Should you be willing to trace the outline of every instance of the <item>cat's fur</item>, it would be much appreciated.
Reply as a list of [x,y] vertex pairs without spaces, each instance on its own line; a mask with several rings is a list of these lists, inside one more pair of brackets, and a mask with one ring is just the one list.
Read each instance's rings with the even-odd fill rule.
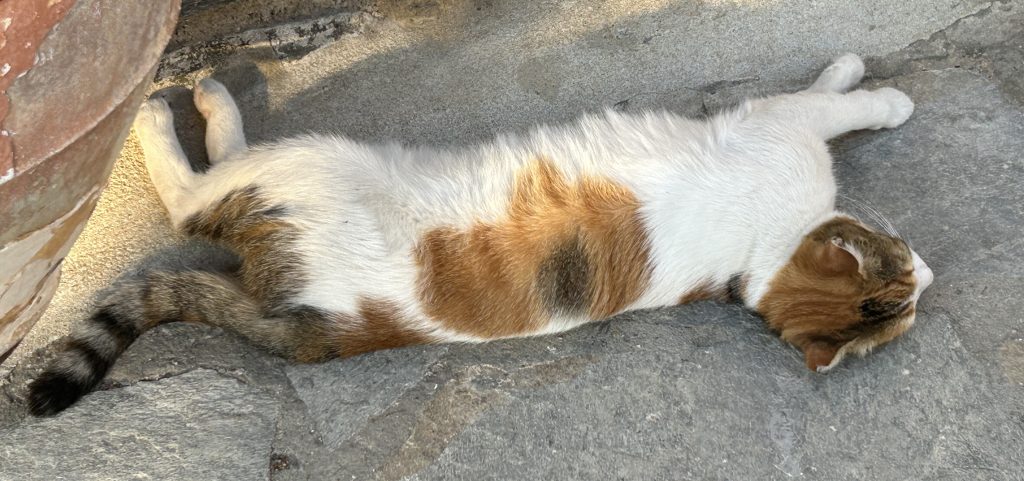
[[834,210],[836,187],[826,140],[852,130],[893,128],[908,120],[914,105],[906,95],[892,88],[844,93],[864,75],[861,59],[849,53],[839,58],[806,91],[751,101],[701,122],[663,113],[589,115],[563,127],[538,127],[525,135],[505,135],[480,146],[453,150],[365,144],[338,136],[306,136],[248,149],[238,109],[224,86],[208,78],[196,84],[194,102],[207,120],[206,143],[212,166],[207,173],[193,172],[176,138],[169,106],[158,97],[143,105],[135,126],[145,153],[149,172],[174,225],[188,234],[218,241],[236,251],[244,261],[237,273],[205,270],[153,271],[102,298],[95,314],[75,329],[65,350],[31,387],[31,410],[46,415],[68,407],[100,381],[116,358],[146,329],[170,321],[200,322],[227,328],[281,355],[304,363],[415,343],[472,342],[558,332],[626,311],[712,298],[737,300],[758,313],[787,341],[803,349],[809,368],[827,372],[848,352],[862,353],[903,333],[913,322],[917,298],[933,276],[904,242]]

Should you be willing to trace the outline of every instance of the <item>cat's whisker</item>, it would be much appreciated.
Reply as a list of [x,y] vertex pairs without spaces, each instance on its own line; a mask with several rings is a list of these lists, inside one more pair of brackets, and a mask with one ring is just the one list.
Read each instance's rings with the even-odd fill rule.
[[838,194],[839,197],[841,197],[850,203],[850,206],[854,208],[858,212],[856,216],[859,220],[863,221],[862,217],[867,216],[869,222],[877,222],[877,221],[870,211],[867,210],[861,202],[851,197],[842,194]]
[[876,209],[868,205],[868,206],[875,215],[879,222],[887,233],[896,237],[899,237],[898,232],[893,225],[889,219],[882,214]]
[[881,221],[885,226],[886,231],[891,235],[897,238],[903,238],[900,234],[893,223],[885,216],[879,212],[878,213],[877,209],[872,208],[878,216]]
[[837,195],[850,202],[852,206],[870,219],[879,228],[889,235],[896,238],[903,239],[903,237],[888,218],[883,215],[876,209],[865,202],[853,198],[842,194]]

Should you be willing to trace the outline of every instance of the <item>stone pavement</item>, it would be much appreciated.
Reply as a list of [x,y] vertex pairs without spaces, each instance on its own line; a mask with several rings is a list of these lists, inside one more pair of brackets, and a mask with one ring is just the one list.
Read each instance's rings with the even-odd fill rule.
[[[27,419],[22,401],[25,385],[49,354],[45,347],[86,309],[89,296],[130,265],[216,255],[203,245],[178,250],[140,163],[137,143],[129,139],[104,200],[71,257],[46,327],[7,363],[0,387],[0,479],[449,480],[905,479],[1024,480],[1024,62],[1024,1],[676,2],[665,0],[541,2],[378,1],[332,15],[329,22],[298,23],[230,37],[221,45],[198,45],[169,56],[156,87],[184,84],[212,70],[238,97],[250,140],[261,141],[310,130],[343,132],[361,139],[461,144],[608,106],[629,111],[661,107],[696,115],[730,105],[742,96],[799,89],[838,52],[854,51],[867,58],[868,87],[896,86],[913,97],[918,107],[910,122],[895,130],[851,134],[833,143],[841,192],[886,213],[934,270],[937,280],[920,301],[917,325],[904,338],[863,359],[850,359],[826,377],[806,371],[800,356],[739,307],[706,303],[630,314],[558,336],[474,345],[432,346],[383,352],[319,365],[290,365],[213,328],[170,324],[146,334],[117,364],[103,388],[57,418]],[[195,151],[200,128],[179,96],[180,131]]]

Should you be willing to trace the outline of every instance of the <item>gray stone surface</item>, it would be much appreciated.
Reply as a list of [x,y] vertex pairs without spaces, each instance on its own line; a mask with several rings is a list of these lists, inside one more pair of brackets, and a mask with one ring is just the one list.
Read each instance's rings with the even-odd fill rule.
[[[343,363],[331,363],[321,366],[299,365],[289,366],[286,372],[299,397],[304,403],[320,441],[329,447],[336,447],[349,438],[370,418],[378,415],[391,405],[404,393],[423,379],[429,366],[442,354],[443,349],[407,349],[398,351],[388,356],[362,356]],[[345,419],[344,423],[337,423],[338,419]]]
[[266,478],[277,407],[274,398],[245,383],[210,370],[200,369],[162,380],[98,392],[82,401],[81,408],[56,418],[33,420],[4,432],[0,452],[3,468],[0,478],[13,480],[40,479],[96,480],[115,479],[188,479],[229,480]]
[[[173,324],[148,333],[125,354],[100,391],[55,419],[25,419],[23,388],[50,352],[23,353],[0,387],[0,479],[250,479],[305,480],[764,479],[1023,480],[1024,471],[1024,239],[1024,2],[710,2],[610,1],[545,3],[534,6],[496,0],[480,2],[396,2],[366,10],[362,28],[311,52],[254,45],[218,53],[213,68],[239,98],[249,137],[262,141],[311,129],[341,131],[364,139],[461,144],[537,122],[555,122],[605,106],[629,110],[664,107],[697,115],[729,104],[746,95],[799,88],[837,52],[851,50],[867,55],[869,86],[894,85],[908,92],[918,105],[913,118],[898,130],[851,134],[833,143],[842,193],[886,213],[937,273],[935,283],[920,301],[918,323],[904,338],[863,359],[849,359],[827,377],[806,371],[799,354],[766,330],[759,319],[735,306],[708,303],[630,314],[558,336],[491,343],[410,348],[313,366],[291,366],[215,329]],[[197,121],[183,114],[179,123],[192,151],[200,152]],[[183,82],[200,73],[160,80],[160,87]]]

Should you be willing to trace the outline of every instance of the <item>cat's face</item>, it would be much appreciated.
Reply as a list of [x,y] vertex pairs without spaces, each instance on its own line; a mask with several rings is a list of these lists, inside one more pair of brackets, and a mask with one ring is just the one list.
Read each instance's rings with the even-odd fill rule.
[[878,232],[851,218],[838,217],[824,223],[806,236],[788,263],[771,281],[769,289],[759,302],[757,310],[782,338],[803,350],[808,368],[824,373],[836,365],[844,356],[851,353],[862,355],[904,333],[914,322],[917,299],[933,280],[932,272],[916,253],[911,250],[903,240]]

